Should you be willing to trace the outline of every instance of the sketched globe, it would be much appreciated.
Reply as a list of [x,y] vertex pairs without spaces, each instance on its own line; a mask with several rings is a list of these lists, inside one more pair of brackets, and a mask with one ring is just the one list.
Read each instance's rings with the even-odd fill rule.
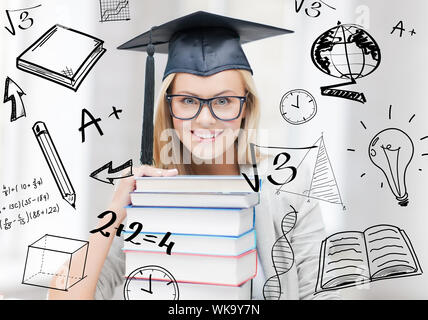
[[381,55],[379,47],[375,40],[360,26],[352,24],[340,24],[339,21],[338,25],[326,31],[315,40],[311,50],[311,55],[313,63],[324,73],[337,78],[346,79],[356,79],[364,77],[373,72],[380,65]]

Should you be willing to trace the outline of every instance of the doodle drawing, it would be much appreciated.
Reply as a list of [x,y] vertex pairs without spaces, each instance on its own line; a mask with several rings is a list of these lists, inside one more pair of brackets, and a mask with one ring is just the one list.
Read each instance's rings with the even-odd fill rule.
[[405,231],[395,226],[386,224],[382,224],[367,228],[364,232],[354,231],[348,231],[336,233],[325,239],[321,244],[318,277],[315,294],[323,291],[332,290],[355,286],[374,281],[400,277],[405,277],[422,274],[422,270],[411,243]]
[[[321,14],[321,9],[323,5],[333,10],[337,9],[330,5],[325,1],[320,0],[318,1],[311,2],[313,1],[307,2],[307,6],[304,11],[308,17],[315,18],[320,16]],[[295,9],[296,13],[299,13],[305,3],[305,0],[295,0]]]
[[85,270],[89,242],[75,239],[46,234],[35,242],[28,246],[22,283],[28,285],[49,288],[66,291],[86,277]]
[[280,111],[283,118],[289,123],[295,125],[299,125],[305,123],[309,121],[316,115],[317,111],[317,106],[316,102],[314,98],[310,93],[305,90],[301,89],[295,89],[286,93],[282,98],[280,104]]
[[82,82],[99,59],[107,51],[103,47],[103,41],[84,33],[57,24],[52,27],[20,55],[16,58],[16,65],[18,69],[46,79],[71,89],[77,91]]
[[[331,162],[327,152],[327,150],[323,135],[312,144],[317,148],[312,148],[307,151],[300,163],[296,167],[298,171],[303,163],[312,166],[312,175],[310,181],[303,181],[304,176],[298,175],[295,180],[288,184],[280,186],[277,190],[277,194],[284,192],[304,196],[310,199],[315,199],[333,204],[340,204],[345,209]],[[297,189],[303,185],[307,186],[306,190]]]
[[[393,28],[390,34],[394,34],[396,30],[399,30],[399,37],[401,38],[403,36],[403,32],[407,31],[406,30],[404,27],[403,21],[401,19]],[[413,29],[408,31],[411,37],[415,35],[416,33],[415,29],[413,28],[411,28]]]
[[[409,198],[407,182],[408,169],[413,167],[411,165],[415,155],[419,155],[415,151],[419,146],[414,144],[416,140],[412,138],[404,131],[398,128],[392,127],[383,127],[386,128],[378,132],[370,141],[364,148],[365,149],[372,164],[382,172],[388,186],[401,207],[407,207],[409,203]],[[389,105],[388,112],[388,121],[393,118],[392,105]],[[412,113],[407,123],[411,123],[416,118],[416,114]],[[360,122],[365,131],[369,129],[364,122]],[[358,150],[354,148],[348,148],[347,150],[353,152]],[[382,188],[387,184],[382,181],[379,186]],[[362,178],[366,176],[366,171],[359,176]],[[424,140],[428,137],[426,136],[419,139],[420,142]],[[427,156],[424,152],[421,156]],[[418,168],[418,171],[422,171],[422,168]]]
[[272,248],[271,255],[274,269],[276,274],[267,279],[263,287],[263,295],[265,300],[280,300],[281,295],[283,292],[283,288],[281,285],[280,277],[289,271],[294,263],[294,253],[290,243],[286,235],[294,228],[297,218],[297,212],[291,205],[292,211],[287,213],[283,218],[281,223],[281,227],[283,235],[277,239]]
[[[133,176],[132,169],[132,163],[133,165],[132,158],[121,165],[113,169],[113,162],[111,161],[94,171],[90,175],[90,177],[95,179],[101,182],[109,184],[114,184],[113,180],[125,178]],[[125,170],[128,170],[120,175],[119,173]]]
[[113,21],[117,21],[130,20],[129,0],[100,0],[100,8],[101,22]]
[[34,124],[33,128],[33,132],[36,138],[55,181],[63,199],[71,205],[75,209],[76,194],[72,185],[69,177],[65,169],[54,143],[53,142],[49,132],[44,122],[39,121]]
[[[11,35],[15,36],[16,34],[16,30],[15,25],[17,25],[20,30],[26,30],[30,28],[34,25],[34,20],[31,16],[30,12],[34,9],[41,7],[41,4],[30,7],[22,8],[18,9],[8,10],[5,11],[10,27],[6,26],[4,27]],[[14,24],[11,14],[12,12],[15,14],[19,13],[19,22],[18,22]]]
[[406,175],[407,169],[414,155],[414,145],[410,137],[402,130],[395,128],[390,128],[380,131],[371,141],[368,150],[370,160],[374,165],[382,171],[392,192],[395,196],[400,206],[407,206],[409,202],[406,184]]
[[169,271],[162,267],[154,265],[150,265],[138,268],[129,274],[125,283],[123,292],[125,300],[179,300],[179,288],[177,282],[173,276]]
[[365,77],[375,71],[379,65],[381,60],[381,53],[378,45],[374,39],[360,26],[352,24],[342,24],[338,21],[338,25],[328,30],[318,37],[312,45],[311,54],[312,61],[319,70],[326,74],[341,79],[348,81],[344,83],[321,87],[321,94],[327,96],[337,97],[365,103],[366,99],[364,93],[338,89],[336,88],[348,85],[355,84],[357,79]]
[[11,109],[11,115],[10,120],[11,122],[15,121],[20,118],[26,116],[25,107],[23,102],[22,97],[25,93],[11,78],[7,77],[5,81],[5,87],[3,103],[9,102],[10,100],[12,104]]

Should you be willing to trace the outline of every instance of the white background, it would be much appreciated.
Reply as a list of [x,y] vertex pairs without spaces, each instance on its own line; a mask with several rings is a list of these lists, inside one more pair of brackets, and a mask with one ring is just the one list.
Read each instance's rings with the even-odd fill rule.
[[[85,240],[97,221],[96,217],[109,203],[114,187],[89,178],[90,173],[111,160],[117,166],[131,158],[138,165],[146,53],[119,51],[116,47],[154,26],[198,10],[202,10],[294,30],[294,34],[272,38],[244,45],[244,49],[251,64],[262,105],[261,129],[269,129],[269,144],[277,146],[308,146],[323,133],[328,151],[347,211],[336,205],[323,204],[323,215],[328,234],[348,230],[361,231],[375,224],[386,223],[395,225],[405,230],[411,240],[423,269],[428,265],[428,254],[425,231],[428,221],[425,211],[428,168],[428,158],[420,155],[428,152],[428,140],[419,140],[428,134],[426,100],[426,59],[428,55],[426,43],[427,28],[424,19],[428,4],[421,0],[400,0],[352,1],[325,0],[336,10],[323,6],[319,18],[310,18],[303,10],[314,1],[306,1],[301,11],[296,13],[293,0],[170,1],[164,0],[130,0],[131,21],[100,23],[99,0],[35,0],[27,1],[7,0],[0,3],[0,82],[9,76],[25,91],[24,102],[28,116],[10,123],[10,102],[2,104],[0,111],[0,187],[30,181],[35,177],[44,177],[43,187],[60,206],[60,213],[42,217],[26,225],[0,231],[0,291],[6,298],[44,299],[46,290],[21,284],[27,246],[47,233]],[[368,101],[364,104],[320,95],[320,86],[341,82],[320,72],[311,62],[310,51],[313,41],[323,32],[336,25],[338,21],[363,25],[381,47],[382,60],[378,69],[349,90],[363,90]],[[77,92],[21,71],[15,67],[16,57],[56,23],[84,32],[104,40],[107,51],[88,75]],[[376,133],[388,127],[396,127],[406,131],[415,143],[415,155],[407,174],[410,202],[407,208],[399,207],[379,170],[372,165],[367,156],[367,146]],[[61,198],[31,130],[32,125],[40,120],[46,123],[77,193],[77,210],[73,210]],[[341,290],[343,298],[372,299],[428,299],[428,280],[424,274],[416,277],[379,281],[363,287]],[[297,87],[311,91],[318,103],[318,113],[314,119],[301,126],[288,125],[279,115],[279,103],[284,93]],[[9,25],[5,11],[38,5],[42,6],[30,12],[35,24],[27,30],[17,29],[14,37],[2,27]],[[104,135],[100,136],[93,125],[86,130],[86,143],[81,143],[80,128],[82,108],[88,109],[100,122]],[[159,88],[167,56],[156,54],[156,93]],[[0,196],[1,207],[26,196],[28,192],[14,196]],[[406,29],[402,37],[390,31],[401,19]],[[108,116],[112,111],[112,105],[123,110],[118,121]],[[388,109],[392,104],[392,119],[388,120]],[[417,33],[412,37],[408,31],[414,28]],[[0,212],[0,220],[10,214]],[[360,120],[366,125],[367,131],[362,127]],[[416,118],[407,122],[414,113]],[[357,150],[349,153],[348,148]]]

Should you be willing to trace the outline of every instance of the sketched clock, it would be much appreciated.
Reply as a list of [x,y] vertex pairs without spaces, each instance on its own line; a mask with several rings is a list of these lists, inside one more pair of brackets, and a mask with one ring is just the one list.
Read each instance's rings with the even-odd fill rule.
[[280,111],[283,118],[289,123],[295,125],[299,125],[305,123],[309,121],[316,115],[317,111],[317,106],[316,102],[314,98],[308,91],[301,89],[294,89],[286,93],[282,98],[280,104]]
[[159,266],[153,265],[149,265],[138,268],[129,274],[125,283],[123,292],[125,300],[179,300],[179,289],[176,281],[170,272]]

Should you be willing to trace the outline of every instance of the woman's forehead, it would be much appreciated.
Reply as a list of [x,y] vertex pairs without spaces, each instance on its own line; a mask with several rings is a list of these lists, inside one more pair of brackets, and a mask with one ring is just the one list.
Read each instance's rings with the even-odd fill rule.
[[181,92],[191,94],[201,93],[214,94],[230,92],[234,92],[236,94],[241,94],[245,89],[245,85],[239,70],[227,70],[225,71],[219,72],[209,76],[199,76],[188,73],[177,73],[172,83],[172,89],[174,93]]

